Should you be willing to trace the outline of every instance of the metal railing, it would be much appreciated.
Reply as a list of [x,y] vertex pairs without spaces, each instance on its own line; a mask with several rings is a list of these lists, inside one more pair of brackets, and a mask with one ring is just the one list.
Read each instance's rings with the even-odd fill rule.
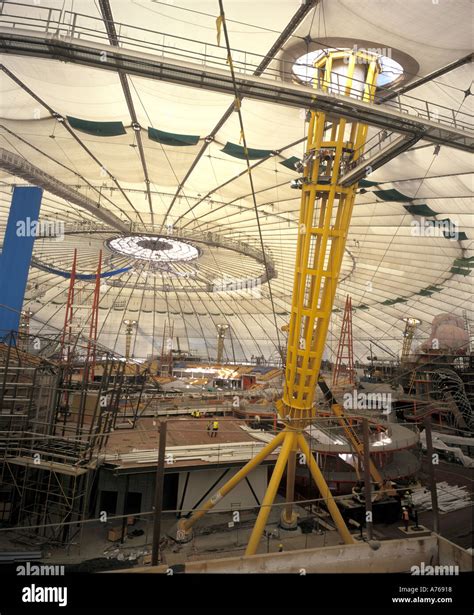
[[[45,6],[30,6],[16,2],[5,2],[1,5],[0,18],[0,26],[5,26],[15,29],[42,32],[52,39],[72,37],[85,42],[93,42],[105,45],[110,45],[103,19],[71,11],[67,11]],[[166,58],[200,64],[206,66],[228,70],[227,53],[225,46],[173,35],[115,21],[119,48],[149,53]],[[472,131],[473,126],[472,115],[428,101],[405,95],[397,95],[388,102],[381,101],[384,107],[393,109],[408,116],[416,117],[463,131]],[[244,50],[235,48],[231,50],[234,70],[242,75],[253,75],[265,56]],[[313,78],[308,79],[306,86],[347,95],[345,76],[333,73],[331,83],[323,81],[318,74]],[[293,72],[293,62],[279,59],[278,66],[265,69],[265,79],[282,80],[296,82],[297,78]],[[362,101],[364,94],[357,82],[355,87],[350,89],[350,96]],[[387,88],[379,91],[386,92]]]

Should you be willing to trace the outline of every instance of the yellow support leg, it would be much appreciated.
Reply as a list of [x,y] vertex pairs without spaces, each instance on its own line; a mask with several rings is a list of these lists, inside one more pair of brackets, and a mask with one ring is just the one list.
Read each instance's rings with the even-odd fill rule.
[[180,520],[178,526],[177,537],[178,541],[185,540],[187,535],[189,535],[192,527],[207,511],[211,509],[240,482],[256,467],[281,444],[285,437],[285,432],[281,432],[268,444],[207,501],[202,507],[189,518]]
[[245,554],[246,556],[255,554],[257,550],[270,513],[279,486],[290,454],[295,445],[296,434],[292,431],[284,430],[284,441],[269,484],[262,502],[259,513],[252,532]]
[[296,529],[298,516],[293,510],[294,493],[296,468],[297,440],[295,437],[294,442],[294,446],[288,457],[286,476],[286,500],[287,504],[282,513],[280,523],[284,529]]
[[312,476],[323,498],[342,539],[347,544],[354,544],[355,542],[347,527],[327,484],[319,467],[316,462],[302,432],[297,437],[299,446],[305,457]]
[[[355,432],[349,424],[346,418],[345,418],[343,410],[339,404],[332,404],[331,408],[333,412],[338,419],[339,424],[342,426],[347,436],[351,442],[360,458],[363,458],[364,445],[360,440]],[[370,460],[370,473],[373,480],[377,485],[382,485],[383,479],[380,473],[371,458]]]

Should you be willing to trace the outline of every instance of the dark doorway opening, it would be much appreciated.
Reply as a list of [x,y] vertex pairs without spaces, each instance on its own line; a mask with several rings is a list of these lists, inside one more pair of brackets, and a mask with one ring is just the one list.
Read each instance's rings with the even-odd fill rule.
[[118,493],[117,491],[109,491],[105,490],[101,491],[100,500],[100,506],[99,511],[106,511],[110,515],[116,514]]
[[163,509],[164,511],[177,509],[177,503],[178,489],[179,475],[177,472],[172,474],[165,474],[164,480],[163,497]]
[[129,492],[126,497],[125,504],[124,515],[131,515],[136,514],[141,512],[142,493],[138,492]]

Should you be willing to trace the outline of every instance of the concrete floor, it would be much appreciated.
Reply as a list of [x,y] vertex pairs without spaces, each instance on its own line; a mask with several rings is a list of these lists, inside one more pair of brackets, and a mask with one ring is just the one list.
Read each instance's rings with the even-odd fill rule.
[[[205,516],[196,526],[193,539],[185,544],[178,544],[168,537],[162,552],[163,563],[173,565],[196,560],[220,558],[233,555],[243,555],[255,520],[255,512],[245,510],[241,515],[241,521],[229,529],[228,524],[232,519],[230,513],[216,513]],[[79,546],[79,536],[75,537],[77,541],[68,550],[52,548],[48,550],[47,559],[52,563],[77,564],[86,560],[105,557],[116,558],[120,555],[133,562],[142,563],[144,555],[151,553],[152,535],[152,516],[148,516],[137,522],[131,529],[139,529],[145,531],[141,537],[126,537],[123,543],[117,542],[113,543],[107,540],[108,529],[113,526],[117,527],[121,523],[115,522],[105,524],[85,524]],[[272,536],[262,539],[258,553],[278,552],[280,543],[285,551],[343,544],[336,530],[325,530],[319,534],[314,531],[309,534],[303,534],[300,528],[294,531],[287,531],[277,528],[282,507],[278,506],[271,511],[266,532]],[[174,515],[164,515],[162,521],[162,536],[175,536],[177,519]],[[297,506],[297,511],[301,518],[307,517],[306,511]],[[278,496],[277,503],[284,503],[284,497]]]

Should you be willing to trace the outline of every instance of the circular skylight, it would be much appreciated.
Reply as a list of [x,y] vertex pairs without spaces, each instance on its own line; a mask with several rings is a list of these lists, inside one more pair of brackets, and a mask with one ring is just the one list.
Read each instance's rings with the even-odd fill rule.
[[[392,83],[403,75],[404,71],[403,67],[389,55],[391,51],[389,48],[368,48],[366,49],[360,48],[353,51],[366,51],[376,54],[381,65],[381,69],[377,81],[377,87],[385,87]],[[332,49],[319,49],[303,55],[299,57],[293,65],[292,70],[296,78],[303,83],[311,82],[314,78],[315,74],[314,63],[322,56],[327,54]],[[343,48],[339,50],[351,52],[353,49],[347,48]]]
[[184,262],[193,260],[199,257],[200,253],[199,249],[187,242],[166,237],[142,235],[135,235],[131,236],[124,236],[112,239],[107,242],[107,246],[113,251],[120,254],[130,256],[136,259],[149,261],[166,263],[173,262]]

